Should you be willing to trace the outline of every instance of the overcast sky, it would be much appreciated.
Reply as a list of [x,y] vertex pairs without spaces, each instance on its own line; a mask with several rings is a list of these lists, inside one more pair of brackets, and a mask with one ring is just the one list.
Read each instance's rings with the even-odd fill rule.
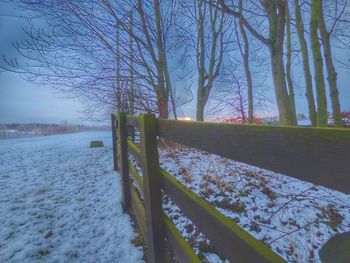
[[[83,105],[76,99],[68,99],[54,90],[47,87],[40,87],[36,86],[30,82],[23,80],[19,74],[5,72],[0,74],[0,123],[28,123],[32,122],[43,123],[58,123],[63,120],[66,120],[73,123],[81,123],[84,117],[82,113],[83,109]],[[25,39],[25,35],[21,27],[26,24],[23,18],[10,16],[15,14],[19,14],[19,10],[14,10],[10,3],[3,3],[0,1],[0,56],[15,57],[16,52],[11,43]],[[338,80],[340,104],[342,110],[350,110],[350,73],[338,67]],[[308,115],[306,100],[303,89],[298,88],[305,84],[303,76],[298,77],[298,71],[302,71],[302,65],[293,68],[296,87],[296,100],[297,112]],[[195,117],[195,106],[196,98],[188,105],[179,110],[179,115]],[[335,60],[340,59],[349,63],[350,54],[350,50],[338,50],[335,55]],[[277,116],[276,106],[273,102],[273,106],[264,112],[256,115],[272,116],[273,115]],[[273,89],[270,76],[264,85],[271,88],[271,100],[274,101]],[[331,111],[331,104],[329,100],[329,111]]]
[[[19,74],[4,72],[0,74],[0,123],[29,123],[33,122],[42,123],[58,123],[63,120],[75,123],[81,123],[83,106],[78,100],[65,98],[62,94],[59,94],[54,90],[47,87],[38,87],[28,81],[23,80]],[[14,10],[10,3],[0,3],[0,55],[3,56],[4,54],[9,57],[16,56],[16,51],[11,43],[25,39],[25,35],[21,27],[25,25],[25,21],[19,17],[12,17],[9,15],[18,14],[18,11]]]

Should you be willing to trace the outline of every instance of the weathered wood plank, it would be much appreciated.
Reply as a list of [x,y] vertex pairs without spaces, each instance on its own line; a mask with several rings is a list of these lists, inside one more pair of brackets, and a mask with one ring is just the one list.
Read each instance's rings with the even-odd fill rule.
[[139,125],[138,116],[130,115],[128,115],[126,116],[127,120],[127,126],[139,127]]
[[175,256],[181,263],[198,263],[202,262],[189,245],[186,241],[181,235],[172,222],[166,215],[164,215],[165,229],[165,231],[166,237]]
[[146,228],[145,211],[142,202],[137,194],[135,189],[132,186],[131,189],[131,206],[136,218],[139,228],[141,231],[144,237],[146,237]]
[[172,176],[164,170],[160,169],[163,181],[163,188],[168,196],[177,204],[184,213],[209,239],[218,252],[222,254],[226,258],[232,262],[286,262],[285,260],[275,253],[266,245],[263,242],[256,239],[244,230],[232,220],[224,216],[220,213],[206,201],[195,194],[180,183]]
[[140,167],[142,167],[141,150],[130,140],[128,140],[128,151],[132,153],[134,158]]
[[126,120],[125,113],[121,112],[118,116],[118,131],[119,137],[120,167],[120,173],[122,181],[122,193],[123,201],[122,199],[124,213],[130,209],[131,196],[130,191],[129,176],[129,172],[128,170],[129,166],[128,162],[127,145],[127,137]]
[[163,120],[158,119],[158,136],[195,148],[206,151],[235,160],[280,173],[350,194],[350,129],[292,127],[280,127],[210,123]]
[[147,233],[146,237],[148,257],[149,262],[153,263],[164,262],[165,258],[165,240],[161,193],[161,178],[159,172],[159,163],[157,139],[156,118],[151,114],[145,114],[139,116],[139,124],[141,135],[141,144],[142,164],[144,192],[144,200],[146,216],[146,221]]
[[319,252],[319,253],[322,263],[341,263],[350,262],[350,232],[344,232],[346,233],[337,234],[327,241],[324,245]]
[[116,123],[116,118],[114,114],[111,114],[111,120],[112,138],[113,156],[114,170],[117,171],[118,171],[118,161],[117,144]]
[[134,181],[136,183],[137,187],[137,188],[142,196],[143,196],[143,180],[141,176],[139,174],[135,166],[129,161],[129,171],[130,171]]

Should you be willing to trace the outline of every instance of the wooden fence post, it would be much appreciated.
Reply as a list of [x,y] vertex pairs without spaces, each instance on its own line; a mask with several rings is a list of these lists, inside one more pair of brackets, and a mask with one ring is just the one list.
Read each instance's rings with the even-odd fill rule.
[[112,134],[113,153],[114,169],[116,171],[118,171],[118,160],[117,143],[117,137],[116,128],[117,130],[116,118],[114,114],[111,114],[111,118]]
[[122,112],[120,112],[118,116],[118,126],[119,144],[120,160],[119,167],[122,183],[122,193],[123,201],[122,199],[124,213],[125,212],[127,212],[130,208],[131,200],[131,196],[129,178],[128,162],[127,143],[127,135],[126,118],[126,114]]
[[151,114],[145,114],[139,116],[139,126],[141,134],[141,150],[143,167],[142,168],[143,173],[144,197],[146,220],[147,236],[146,236],[148,256],[149,262],[154,263],[165,262],[165,242],[164,223],[162,207],[161,188],[161,177],[159,171],[159,162],[157,140],[157,125],[155,116]]

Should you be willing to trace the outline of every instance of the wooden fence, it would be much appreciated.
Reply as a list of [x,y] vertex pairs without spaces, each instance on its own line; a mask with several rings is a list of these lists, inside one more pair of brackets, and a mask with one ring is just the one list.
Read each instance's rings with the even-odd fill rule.
[[[113,145],[115,169],[119,171],[122,177],[123,201],[123,208],[125,212],[132,211],[146,240],[148,262],[167,262],[169,257],[165,251],[166,244],[180,262],[202,262],[178,231],[173,223],[164,213],[162,209],[162,190],[199,229],[208,238],[218,254],[232,262],[286,262],[261,241],[256,239],[232,220],[224,216],[211,205],[180,183],[171,175],[159,166],[157,138],[162,138],[204,151],[280,173],[350,194],[350,130],[344,129],[293,127],[279,127],[179,121],[158,119],[150,114],[145,114],[138,117],[120,113],[117,117],[112,114]],[[134,127],[141,132],[140,149],[128,138],[128,127]],[[142,178],[128,156],[129,152],[142,169]]]

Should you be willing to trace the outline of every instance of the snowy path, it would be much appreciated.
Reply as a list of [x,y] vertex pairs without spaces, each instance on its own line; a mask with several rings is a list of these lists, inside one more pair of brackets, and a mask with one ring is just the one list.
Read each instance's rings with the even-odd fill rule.
[[[109,132],[87,132],[74,134],[18,139],[0,140],[0,262],[142,262],[143,254],[141,248],[136,248],[131,242],[135,235],[128,216],[123,214],[120,202],[121,198],[120,177],[112,170],[112,161],[111,140]],[[94,149],[88,147],[89,142],[94,139],[102,139],[107,147]]]

